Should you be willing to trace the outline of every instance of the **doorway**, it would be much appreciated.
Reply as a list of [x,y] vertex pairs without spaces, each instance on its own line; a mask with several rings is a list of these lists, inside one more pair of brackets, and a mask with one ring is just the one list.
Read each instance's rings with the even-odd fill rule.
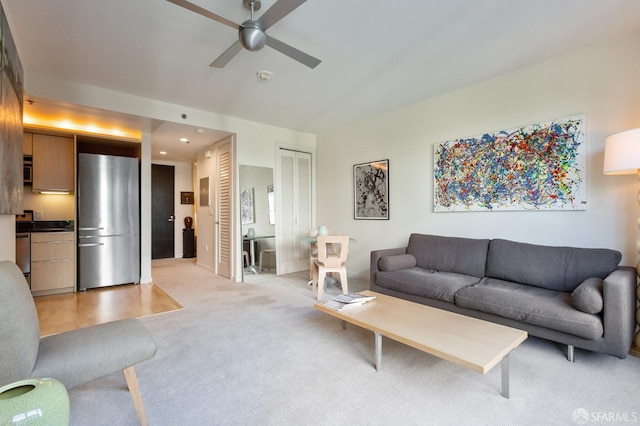
[[175,190],[174,186],[175,178],[175,171],[174,166],[164,165],[152,164],[152,180],[151,184],[152,198],[152,259],[170,258],[175,257],[175,217],[174,204]]

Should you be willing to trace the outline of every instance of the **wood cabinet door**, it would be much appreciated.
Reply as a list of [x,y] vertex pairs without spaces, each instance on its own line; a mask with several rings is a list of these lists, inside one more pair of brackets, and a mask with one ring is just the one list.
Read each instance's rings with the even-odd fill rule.
[[58,259],[55,260],[32,262],[31,267],[31,291],[34,293],[45,291],[68,289],[73,289],[75,285],[75,271],[73,259]]
[[33,151],[32,147],[33,135],[34,134],[30,133],[25,132],[24,134],[23,132],[23,154],[26,155],[32,155]]
[[73,192],[74,186],[74,143],[73,138],[38,134],[33,134],[32,144],[33,156],[33,181],[32,188],[34,192],[45,191],[64,191]]
[[42,233],[32,233],[31,240],[31,290],[34,295],[51,294],[63,291],[73,291],[75,287],[75,241],[73,232],[44,232]]

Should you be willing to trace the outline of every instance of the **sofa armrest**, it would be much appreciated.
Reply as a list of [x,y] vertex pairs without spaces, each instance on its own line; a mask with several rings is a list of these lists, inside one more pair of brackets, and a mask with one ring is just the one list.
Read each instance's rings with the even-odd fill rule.
[[380,270],[378,264],[379,259],[385,256],[389,256],[406,254],[407,247],[399,247],[401,248],[396,248],[371,251],[370,262],[370,288],[372,288],[371,285],[375,283],[375,277],[376,273]]
[[604,305],[603,309],[604,337],[610,343],[608,344],[621,348],[617,356],[625,358],[631,345],[636,326],[635,318],[636,304],[636,299],[635,295],[637,282],[636,274],[636,270],[631,267],[623,266],[618,268],[605,278],[603,282],[603,293]]

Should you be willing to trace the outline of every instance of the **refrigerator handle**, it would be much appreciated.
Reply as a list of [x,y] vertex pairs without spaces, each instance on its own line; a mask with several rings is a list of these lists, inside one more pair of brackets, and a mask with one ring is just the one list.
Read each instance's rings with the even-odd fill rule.
[[101,227],[80,227],[79,226],[78,231],[95,231],[102,230],[105,228]]
[[102,246],[105,244],[103,243],[84,243],[82,244],[78,244],[78,247],[93,247]]

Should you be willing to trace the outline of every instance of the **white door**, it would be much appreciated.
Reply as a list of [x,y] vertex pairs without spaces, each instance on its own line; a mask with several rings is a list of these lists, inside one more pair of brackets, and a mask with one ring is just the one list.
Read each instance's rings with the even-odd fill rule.
[[302,152],[285,149],[279,149],[278,161],[276,175],[276,206],[277,248],[278,274],[285,274],[309,269],[309,245],[300,241],[302,237],[308,236],[312,221],[311,208],[312,167],[311,154],[307,152]]
[[216,180],[215,203],[216,218],[214,230],[216,265],[216,270],[217,274],[231,279],[232,263],[232,209],[233,203],[232,180],[232,164],[231,139],[227,139],[215,145],[217,178]]

